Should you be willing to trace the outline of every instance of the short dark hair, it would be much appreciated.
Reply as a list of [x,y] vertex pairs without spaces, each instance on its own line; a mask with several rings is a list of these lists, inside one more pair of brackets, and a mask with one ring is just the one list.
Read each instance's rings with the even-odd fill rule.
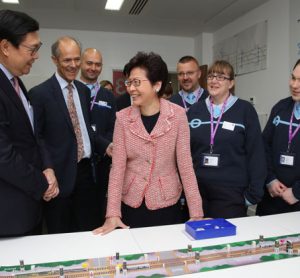
[[0,10],[0,40],[5,39],[12,43],[17,49],[28,33],[34,32],[39,30],[39,23],[34,19],[28,15],[22,12],[15,11],[9,10]]
[[192,61],[196,63],[198,66],[198,67],[200,66],[198,61],[195,57],[187,55],[182,57],[181,57],[178,62],[179,63],[187,63]]
[[293,71],[300,63],[300,59],[298,59],[293,68]]
[[128,64],[130,63],[125,64],[125,65],[123,69],[123,75],[126,79],[129,75],[128,68]]
[[168,79],[168,69],[166,64],[161,57],[161,56],[153,52],[148,53],[142,52],[138,52],[126,65],[126,69],[124,69],[125,72],[129,77],[131,70],[138,67],[144,69],[146,72],[147,77],[151,83],[152,85],[157,82],[161,81],[162,83],[161,87],[158,93],[157,92],[158,97],[162,97],[163,96]]
[[100,82],[101,87],[106,87],[104,86],[111,85],[109,86],[113,87],[112,81],[111,83],[109,80],[103,80],[101,81]]

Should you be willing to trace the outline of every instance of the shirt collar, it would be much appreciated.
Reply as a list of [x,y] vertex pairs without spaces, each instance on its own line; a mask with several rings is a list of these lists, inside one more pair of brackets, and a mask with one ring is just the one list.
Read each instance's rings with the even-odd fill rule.
[[[233,104],[237,101],[238,97],[234,96],[231,93],[228,99],[227,98],[227,103],[225,109],[224,108],[224,113],[233,106]],[[218,118],[220,116],[222,108],[222,104],[217,105],[213,104],[213,111],[214,115],[213,116],[214,118]],[[210,97],[208,96],[205,100],[208,111],[210,112]]]
[[294,115],[297,120],[299,120],[300,118],[300,103],[298,100],[296,103],[295,101],[294,111]]
[[[204,90],[199,86],[195,91],[191,92],[190,93],[183,90],[182,90],[178,93],[183,97],[186,102],[192,105],[193,104],[199,100]],[[194,98],[189,98],[189,97],[192,93],[194,96]]]
[[[63,91],[69,84],[69,82],[68,82],[59,75],[57,71],[55,74],[55,75],[60,86]],[[71,83],[74,88],[74,81],[71,82]]]
[[0,68],[4,73],[6,77],[10,80],[12,80],[12,79],[14,76],[8,71],[4,65],[0,63]]

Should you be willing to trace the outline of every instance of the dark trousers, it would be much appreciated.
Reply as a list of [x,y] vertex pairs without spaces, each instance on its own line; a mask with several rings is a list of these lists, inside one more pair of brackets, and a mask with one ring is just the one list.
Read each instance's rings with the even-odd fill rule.
[[0,235],[0,238],[18,237],[23,236],[28,236],[41,235],[42,233],[42,221],[29,231],[25,233],[17,234],[10,235],[12,234],[4,235]]
[[101,202],[101,210],[102,214],[100,216],[102,224],[104,223],[105,219],[107,203],[107,194],[108,188],[109,176],[111,165],[111,158],[105,157],[96,162],[95,166],[96,182],[98,188],[99,186],[100,193],[100,197],[99,201]]
[[123,203],[121,208],[122,210],[122,219],[123,223],[133,228],[145,227],[156,226],[166,225],[177,224],[181,222],[182,216],[180,208],[180,203],[168,207],[155,210],[149,210],[146,206],[144,200],[140,207],[136,208],[133,208]]
[[208,185],[199,182],[200,186],[200,193],[202,198],[203,204],[204,216],[211,218],[232,218],[243,217],[247,216],[247,208],[245,204],[244,193],[245,188],[239,187],[235,187]]
[[44,212],[48,233],[63,233],[85,231],[93,230],[102,224],[101,219],[102,212],[101,207],[100,189],[95,185],[91,163],[90,159],[84,159],[78,163],[76,180],[73,192],[70,196],[62,198],[55,198],[48,202],[44,202]]

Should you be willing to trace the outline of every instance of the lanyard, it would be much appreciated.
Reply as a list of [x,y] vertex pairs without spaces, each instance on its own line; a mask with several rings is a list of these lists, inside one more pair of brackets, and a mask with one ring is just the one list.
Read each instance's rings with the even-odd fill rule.
[[228,97],[223,104],[221,109],[221,113],[219,117],[218,118],[217,123],[214,130],[214,127],[213,112],[213,103],[211,99],[210,100],[210,123],[211,127],[210,140],[210,153],[213,153],[214,140],[216,133],[217,130],[221,120],[223,114],[227,103]]
[[[194,103],[197,103],[199,100],[203,92],[203,88],[200,87],[197,93],[197,95],[196,99]],[[186,113],[189,109],[189,107],[187,107],[186,101],[185,101],[183,92],[182,91],[181,96]]]
[[92,111],[94,105],[96,100],[97,95],[99,90],[99,85],[97,81],[94,86],[94,90],[95,94],[92,100],[90,108],[90,111]]
[[289,131],[288,146],[287,152],[290,152],[290,149],[291,143],[296,134],[299,131],[300,127],[300,123],[298,126],[294,131],[293,133],[292,130],[293,119],[295,106],[296,105],[295,103],[294,108],[292,111],[291,118],[290,117]]

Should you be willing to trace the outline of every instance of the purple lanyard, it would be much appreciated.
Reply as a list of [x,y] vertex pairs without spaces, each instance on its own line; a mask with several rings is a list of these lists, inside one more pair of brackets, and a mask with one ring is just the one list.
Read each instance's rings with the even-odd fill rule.
[[90,108],[90,111],[92,111],[94,105],[96,100],[97,94],[99,90],[99,86],[98,81],[97,84],[96,82],[94,86],[95,94],[92,100]]
[[214,110],[213,107],[213,103],[210,97],[210,123],[211,127],[210,142],[210,153],[213,153],[214,140],[216,133],[217,130],[221,120],[223,114],[227,103],[228,97],[225,101],[222,106],[221,110],[221,114],[218,118],[217,123],[214,130],[214,126],[213,114]]
[[292,132],[292,128],[293,120],[295,105],[294,104],[294,108],[291,115],[289,127],[289,132],[288,147],[287,152],[290,152],[290,149],[291,143],[296,134],[299,131],[300,127],[300,123],[298,126],[294,131],[295,132]]
[[[186,113],[189,109],[186,104],[186,101],[185,101],[183,93],[182,94],[181,96],[184,106]],[[199,100],[202,94],[201,93],[202,88],[199,88],[197,97],[195,102],[193,103],[197,103]]]

